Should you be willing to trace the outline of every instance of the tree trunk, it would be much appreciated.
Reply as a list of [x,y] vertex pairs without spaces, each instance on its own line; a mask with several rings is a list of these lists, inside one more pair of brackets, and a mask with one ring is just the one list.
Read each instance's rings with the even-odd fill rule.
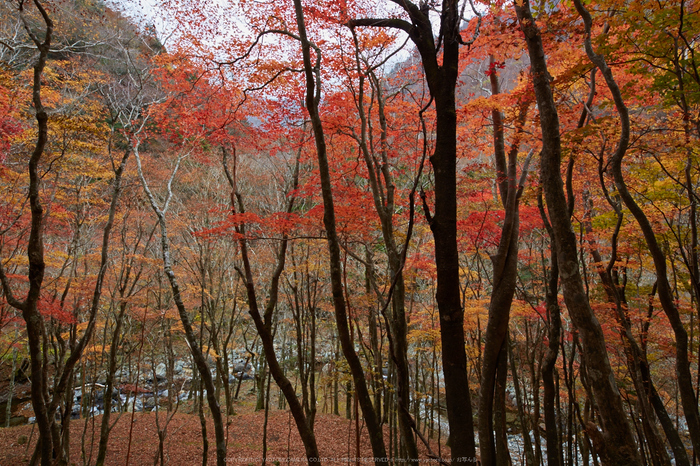
[[630,130],[629,114],[620,90],[603,56],[594,52],[591,43],[592,18],[580,1],[575,0],[574,3],[585,24],[586,30],[585,48],[589,58],[600,70],[612,95],[621,123],[620,139],[610,164],[617,190],[622,200],[634,217],[641,229],[655,265],[659,298],[663,309],[673,329],[676,341],[676,371],[678,386],[691,440],[695,451],[700,451],[700,417],[696,396],[692,384],[692,378],[688,353],[688,336],[675,303],[667,275],[666,258],[656,239],[652,226],[647,217],[629,192],[622,173],[622,162],[629,144]]
[[39,163],[43,155],[48,138],[48,114],[43,105],[41,95],[43,74],[52,41],[54,24],[46,11],[38,0],[33,1],[39,11],[46,26],[44,40],[40,41],[33,32],[24,16],[24,3],[19,3],[19,13],[28,34],[36,46],[39,52],[33,71],[32,97],[38,130],[37,141],[28,162],[29,186],[28,193],[31,215],[30,233],[27,246],[29,290],[24,301],[17,300],[11,290],[9,281],[0,262],[0,277],[6,301],[13,307],[21,311],[26,325],[32,378],[31,391],[32,405],[39,428],[39,438],[37,446],[43,466],[49,466],[52,460],[53,444],[51,430],[53,416],[49,415],[47,404],[48,400],[47,376],[42,349],[42,342],[46,338],[43,318],[38,307],[45,270],[43,236],[44,212],[40,197],[41,177],[39,173]]
[[556,413],[556,401],[558,392],[556,388],[554,378],[556,361],[558,356],[562,325],[561,321],[560,308],[558,302],[558,287],[559,277],[556,250],[550,225],[544,210],[541,190],[538,194],[538,205],[543,222],[546,226],[550,236],[550,269],[545,292],[545,303],[547,307],[548,327],[548,346],[541,367],[542,377],[544,388],[543,400],[547,446],[547,465],[552,466],[560,466],[561,450],[561,445]]
[[[360,48],[354,28],[352,30],[355,47],[355,58],[359,81],[356,104],[361,122],[361,132],[357,140],[366,165],[375,208],[381,224],[383,241],[387,251],[391,281],[394,285],[392,294],[387,297],[391,300],[392,313],[387,320],[389,324],[391,358],[397,368],[397,393],[399,426],[402,447],[406,454],[405,460],[412,466],[417,466],[418,452],[412,428],[413,422],[410,413],[410,381],[407,355],[408,347],[406,338],[407,328],[405,309],[405,285],[402,270],[404,266],[401,253],[394,234],[393,214],[395,210],[394,199],[395,186],[388,156],[387,126],[384,107],[385,101],[380,82],[372,69],[362,71],[359,53]],[[367,133],[372,130],[365,109],[364,99],[365,91],[365,74],[370,74],[373,97],[372,102],[376,99],[381,130],[380,137],[381,145],[380,154],[370,153],[367,139],[372,135]],[[408,226],[410,232],[412,225]]]
[[600,456],[605,464],[618,465],[639,465],[641,461],[607,354],[603,332],[590,306],[579,270],[576,239],[569,218],[560,170],[561,146],[558,116],[550,84],[550,76],[547,69],[541,36],[530,11],[529,1],[525,0],[521,6],[516,5],[516,12],[527,43],[531,64],[531,72],[540,114],[540,124],[542,132],[541,177],[554,238],[565,300],[572,320],[580,335],[583,345],[585,363],[588,368],[589,382],[598,407],[602,423],[602,438]]
[[[518,415],[526,458],[526,466],[536,466],[535,457],[533,450],[532,440],[530,437],[530,426],[526,415],[523,397],[520,386],[516,363],[513,350],[513,344],[509,337],[507,341],[512,377],[515,394]],[[530,348],[526,346],[526,351]]]
[[[269,297],[262,315],[260,311],[248,251],[248,245],[245,235],[245,225],[240,225],[237,229],[239,236],[239,243],[243,265],[243,271],[238,271],[244,280],[250,314],[262,343],[264,355],[271,375],[280,389],[288,403],[304,446],[309,465],[319,464],[319,454],[312,423],[313,417],[308,419],[303,406],[297,397],[295,388],[285,375],[275,352],[272,329],[272,320],[273,312],[277,305],[279,293],[279,280],[285,266],[288,241],[287,235],[284,233],[277,255],[277,263],[270,282],[268,293]],[[224,157],[223,161],[225,172],[232,190],[231,199],[231,208],[235,213],[235,201],[237,198],[241,214],[244,210],[241,194],[237,194],[237,183],[235,171],[233,177],[227,167],[227,153],[224,149]],[[300,152],[298,153],[294,171],[292,189],[296,189],[298,185],[299,165]],[[259,390],[265,390],[264,374],[259,374]],[[286,212],[290,213],[294,206],[294,197],[288,200]],[[265,396],[263,391],[263,396],[258,398],[258,407]]]
[[[187,343],[207,394],[207,399],[212,416],[215,430],[217,466],[225,466],[226,454],[226,446],[223,422],[219,403],[215,395],[216,389],[212,375],[191,324],[189,315],[183,301],[178,282],[172,267],[172,261],[170,253],[170,245],[164,211],[159,208],[143,174],[139,153],[139,141],[135,140],[132,147],[137,163],[139,177],[150,204],[157,217],[161,235],[161,251],[164,271],[169,281],[173,296],[185,333]],[[167,206],[172,193],[168,191],[165,205]],[[173,175],[173,177],[177,170],[177,165]]]
[[[494,399],[505,394],[493,393],[497,386],[496,379],[498,373],[507,371],[507,355],[506,344],[511,306],[515,291],[517,277],[519,222],[519,201],[530,155],[524,166],[520,184],[517,180],[517,158],[520,134],[527,115],[529,103],[521,103],[517,124],[517,131],[506,160],[503,120],[500,111],[494,109],[492,113],[494,153],[497,180],[501,201],[505,211],[505,217],[501,231],[497,253],[492,257],[493,271],[493,284],[483,352],[479,406],[479,432],[481,459],[486,464],[504,464],[507,453],[499,453],[494,444],[492,414]],[[500,90],[497,73],[494,71],[490,76],[492,96],[499,94]],[[493,65],[493,57],[489,58]]]
[[441,49],[437,48],[428,9],[406,0],[399,3],[408,15],[411,22],[399,19],[358,19],[348,22],[350,26],[388,27],[401,29],[407,33],[418,49],[431,95],[435,99],[436,119],[436,148],[430,159],[434,171],[435,183],[435,214],[426,213],[435,242],[435,257],[437,273],[437,290],[436,297],[440,318],[443,365],[451,440],[451,454],[453,461],[476,460],[475,449],[472,410],[467,369],[463,323],[464,319],[459,283],[459,259],[457,245],[456,158],[456,128],[457,124],[455,90],[458,74],[460,37],[459,33],[461,17],[458,0],[443,0],[440,21]]
[[314,135],[320,174],[322,195],[324,207],[324,223],[329,251],[331,284],[337,329],[342,350],[350,368],[355,386],[355,392],[364,416],[368,431],[375,461],[379,465],[387,459],[380,419],[374,408],[368,391],[363,369],[350,338],[349,323],[343,291],[340,254],[340,246],[335,223],[335,214],[326,143],[318,107],[320,99],[320,71],[319,67],[320,55],[318,55],[316,64],[312,65],[310,48],[312,46],[307,37],[303,11],[301,0],[294,0],[296,18],[302,50],[306,82],[306,108],[309,113]]
[[508,357],[507,342],[504,342],[499,353],[497,367],[494,390],[493,405],[493,426],[495,433],[495,454],[490,457],[482,452],[482,460],[484,464],[494,464],[497,466],[510,466],[512,463],[508,446],[507,434],[506,405],[506,388],[508,377]]

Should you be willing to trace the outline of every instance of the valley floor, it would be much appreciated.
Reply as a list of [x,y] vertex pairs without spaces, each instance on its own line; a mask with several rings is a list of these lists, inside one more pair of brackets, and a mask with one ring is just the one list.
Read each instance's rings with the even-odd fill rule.
[[[135,413],[132,420],[132,413],[123,413],[111,433],[106,465],[153,465],[158,448],[158,437],[155,413]],[[258,465],[262,463],[263,428],[264,412],[260,411],[234,415],[228,418],[228,447],[227,463],[234,465]],[[356,458],[354,421],[350,422],[343,417],[329,414],[317,414],[315,431],[321,455],[327,459],[321,464],[356,464]],[[197,465],[202,463],[201,423],[197,415],[176,413],[168,425],[165,446],[166,464],[173,466]],[[293,420],[287,411],[271,411],[268,423],[268,443],[267,464],[305,464],[304,450]],[[38,433],[35,425],[25,425],[0,430],[0,465],[15,465],[28,464]],[[71,463],[77,465],[94,464],[99,440],[99,432],[102,415],[91,418],[74,420],[71,424]],[[361,429],[360,464],[373,464],[371,450],[366,430],[360,422]],[[216,463],[213,423],[209,422],[207,428],[209,443],[208,464]],[[421,445],[421,464],[438,464],[429,460],[426,449]],[[449,457],[449,448],[442,446],[441,455]],[[159,416],[162,429],[166,416],[162,411]],[[438,454],[438,446],[436,442],[433,447]]]

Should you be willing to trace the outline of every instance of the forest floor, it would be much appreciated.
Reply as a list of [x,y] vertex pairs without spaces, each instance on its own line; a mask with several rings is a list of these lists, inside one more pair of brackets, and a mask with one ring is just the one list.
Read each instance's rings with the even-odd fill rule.
[[[158,430],[156,422],[156,413],[134,413],[132,422],[132,413],[122,413],[110,434],[106,465],[154,465],[158,448]],[[237,414],[228,418],[227,463],[242,466],[262,464],[264,421],[264,411],[254,411],[254,394],[253,399],[247,398],[237,402],[235,409]],[[185,403],[172,418],[168,425],[164,446],[165,464],[172,466],[202,465],[202,447],[201,426],[198,414],[189,414],[192,407]],[[315,422],[315,433],[323,464],[334,465],[356,464],[355,423],[342,416],[318,413]],[[303,445],[289,411],[271,409],[267,429],[267,465],[306,463]],[[0,465],[15,465],[28,464],[39,432],[34,424],[0,429]],[[102,415],[86,419],[71,420],[71,463],[77,466],[95,464]],[[360,464],[374,464],[366,427],[360,419]],[[216,464],[213,422],[207,422],[207,436],[209,441],[208,464]],[[449,448],[434,441],[431,447],[434,453],[449,458]],[[422,464],[438,464],[433,460],[429,460],[426,448],[420,443],[419,449]],[[162,409],[158,416],[161,430],[165,424],[166,412]],[[385,429],[385,442],[388,446],[389,430]]]

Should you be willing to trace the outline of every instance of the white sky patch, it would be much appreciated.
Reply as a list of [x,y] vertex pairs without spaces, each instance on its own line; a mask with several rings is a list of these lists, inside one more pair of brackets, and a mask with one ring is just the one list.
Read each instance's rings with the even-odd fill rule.
[[[244,21],[239,0],[208,0],[202,2],[202,6],[206,11],[201,24],[194,24],[191,30],[179,30],[179,23],[174,18],[174,9],[164,6],[168,0],[105,0],[107,5],[130,18],[144,30],[148,27],[155,27],[159,39],[168,50],[188,42],[186,37],[187,33],[196,34],[197,29],[202,28],[197,38],[201,45],[210,46],[210,51],[214,53],[217,61],[225,62],[232,59],[231,52],[226,46],[234,36],[248,36],[252,42],[256,34]],[[383,56],[392,55],[381,68],[388,74],[399,64],[416,58],[413,43],[409,40],[401,50],[396,51],[396,47],[404,43],[407,36],[405,32],[393,29],[397,36],[395,47],[384,51]],[[389,17],[398,10],[395,4],[387,1],[375,3],[373,17]],[[277,48],[277,53],[285,54],[284,47],[290,47],[290,43],[280,48],[280,43],[289,42],[287,38],[281,39],[273,34],[262,38],[257,47],[265,47],[265,43]],[[430,17],[435,35],[439,34],[439,11],[431,10]],[[470,4],[466,2],[464,10],[465,22],[474,17]],[[186,2],[177,1],[173,2],[186,9]],[[294,20],[290,17],[289,24],[294,26]],[[401,16],[407,19],[407,15],[403,14]],[[190,29],[186,24],[184,29]],[[375,58],[378,62],[383,59]],[[333,40],[329,34],[328,39]]]
[[167,42],[177,35],[177,23],[167,18],[164,13],[159,0],[106,0],[105,3],[109,8],[119,12],[130,19],[144,31],[149,27],[155,27],[158,39],[167,47]]

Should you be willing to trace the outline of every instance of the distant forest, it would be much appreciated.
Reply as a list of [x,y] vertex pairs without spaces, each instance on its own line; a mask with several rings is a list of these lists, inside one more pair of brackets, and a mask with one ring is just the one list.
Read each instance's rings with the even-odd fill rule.
[[[0,461],[48,465],[171,464],[241,461],[252,450],[260,457],[245,464],[408,464],[691,466],[700,460],[700,244],[700,2],[696,0],[434,0],[336,1],[162,0],[146,7],[148,20],[139,17],[137,3],[90,0],[8,0],[0,4],[0,366]],[[147,437],[148,455],[132,457],[132,445]],[[237,427],[256,438],[245,442],[230,432]],[[136,421],[156,423],[147,431],[132,432]],[[287,441],[286,457],[279,454],[276,442]],[[173,440],[182,428],[189,440]],[[300,453],[292,455],[292,434]]]

